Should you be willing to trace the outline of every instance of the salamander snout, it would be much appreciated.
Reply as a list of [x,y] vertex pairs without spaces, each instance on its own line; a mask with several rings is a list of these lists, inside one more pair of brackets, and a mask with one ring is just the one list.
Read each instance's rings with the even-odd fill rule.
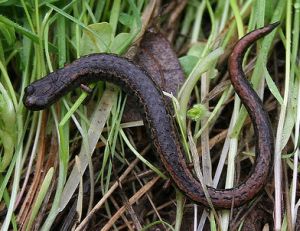
[[25,88],[24,93],[23,102],[26,108],[30,110],[34,110],[35,111],[44,109],[48,104],[46,103],[47,99],[48,98],[43,97],[43,95],[39,93],[40,91],[35,86],[31,85],[30,85]]
[[35,90],[35,87],[31,85],[30,85],[26,87],[24,91],[25,93],[24,92],[23,102],[26,108],[27,108],[31,110],[39,110],[39,108],[37,106],[37,102],[38,102],[37,98],[34,94]]

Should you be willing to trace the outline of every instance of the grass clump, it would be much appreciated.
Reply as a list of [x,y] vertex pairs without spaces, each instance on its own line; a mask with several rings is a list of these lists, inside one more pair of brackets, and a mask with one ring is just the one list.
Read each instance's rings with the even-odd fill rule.
[[[96,1],[47,1],[8,0],[0,2],[0,138],[2,146],[0,156],[0,189],[1,211],[6,211],[1,218],[1,230],[47,230],[58,228],[75,228],[88,224],[93,228],[108,230],[137,229],[146,230],[152,227],[161,227],[171,230],[202,230],[209,226],[212,230],[251,227],[247,211],[260,217],[267,217],[268,222],[261,221],[261,227],[268,225],[277,230],[293,230],[296,226],[299,201],[297,197],[299,148],[300,101],[299,72],[299,0],[255,1],[251,0],[179,1],[162,2],[158,1],[110,0]],[[167,176],[155,157],[146,154],[150,152],[149,141],[145,141],[141,120],[122,124],[122,114],[125,109],[126,96],[114,84],[98,83],[91,86],[94,90],[87,106],[84,102],[88,95],[79,89],[73,91],[49,109],[41,112],[31,112],[24,108],[22,101],[24,89],[28,84],[84,55],[92,53],[112,53],[132,58],[139,46],[140,40],[149,25],[159,28],[171,42],[178,56],[186,77],[185,82],[175,97],[169,94],[175,106],[175,114],[185,149],[188,153],[187,159],[192,160],[196,173],[201,173],[208,184],[217,187],[232,187],[246,176],[254,157],[254,134],[246,111],[227,80],[226,62],[233,44],[246,33],[275,21],[281,21],[280,29],[258,41],[246,54],[244,69],[253,86],[263,100],[272,122],[275,135],[274,170],[274,180],[269,182],[264,193],[245,208],[231,214],[227,211],[208,211],[188,200],[172,187],[164,190],[162,186]],[[259,207],[274,214],[261,213]]]

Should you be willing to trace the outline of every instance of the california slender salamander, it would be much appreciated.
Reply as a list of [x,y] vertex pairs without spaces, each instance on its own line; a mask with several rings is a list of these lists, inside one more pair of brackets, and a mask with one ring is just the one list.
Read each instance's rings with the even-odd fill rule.
[[[176,185],[191,199],[194,201],[208,206],[201,184],[196,180],[188,169],[184,158],[184,154],[180,142],[173,120],[166,109],[164,97],[161,90],[157,87],[149,76],[140,68],[132,62],[124,58],[109,54],[94,54],[85,56],[31,84],[25,90],[24,103],[27,108],[31,110],[41,110],[48,107],[70,91],[80,86],[80,84],[87,84],[98,81],[108,81],[120,86],[127,92],[135,96],[143,109],[144,122],[148,127],[155,151],[159,154],[162,161]],[[271,157],[273,149],[273,136],[267,113],[264,110],[260,99],[245,78],[242,68],[242,62],[245,50],[254,42],[258,39],[272,31],[279,23],[275,23],[251,32],[242,38],[235,46],[229,59],[229,69],[231,80],[236,92],[240,97],[243,103],[248,111],[254,126],[256,137],[256,160],[251,173],[247,179],[236,187],[229,189],[216,189],[211,187],[207,187],[213,205],[217,208],[227,208],[239,206],[253,198],[264,186],[268,178],[271,164]]]

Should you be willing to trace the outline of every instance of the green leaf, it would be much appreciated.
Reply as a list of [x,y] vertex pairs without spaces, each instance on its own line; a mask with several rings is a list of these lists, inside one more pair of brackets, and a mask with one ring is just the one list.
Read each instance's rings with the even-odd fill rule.
[[188,56],[184,56],[180,58],[179,59],[180,63],[185,74],[187,77],[190,74],[197,63],[199,59],[198,57],[190,55],[186,55]]
[[269,74],[269,73],[266,67],[264,67],[264,70],[266,82],[268,86],[268,87],[272,94],[277,100],[280,104],[281,106],[283,103],[283,99],[277,87]]
[[31,230],[31,228],[35,218],[37,217],[38,212],[40,209],[44,199],[49,189],[54,173],[54,169],[52,166],[48,171],[44,179],[37,197],[32,210],[29,221],[27,225],[26,230]]
[[79,26],[86,30],[87,30],[93,34],[95,34],[93,35],[99,39],[97,40],[101,40],[102,38],[98,36],[98,35],[95,31],[91,29],[79,20],[76,18],[67,13],[63,10],[62,10],[59,8],[51,4],[47,3],[46,4],[47,6],[63,16],[77,24]]
[[0,86],[0,92],[1,90],[0,99],[0,139],[4,149],[3,156],[1,156],[0,167],[0,172],[3,172],[10,163],[14,151],[16,140],[17,135],[16,132],[17,131],[16,124],[16,113],[14,108],[13,103],[9,96],[7,92],[1,84]]
[[0,22],[0,31],[3,35],[5,39],[5,41],[9,44],[7,45],[12,45],[15,41],[16,37],[15,36],[15,31],[13,27],[6,26],[5,24]]
[[114,0],[113,3],[111,11],[110,16],[109,22],[112,27],[113,35],[115,35],[117,27],[119,15],[120,13],[121,0]]
[[130,28],[133,23],[134,20],[132,16],[128,14],[124,13],[120,13],[119,18],[119,22],[124,25]]
[[128,33],[120,33],[114,38],[111,44],[110,49],[112,53],[120,54],[120,53],[124,48],[124,46],[128,45],[130,42],[132,38],[132,35]]
[[[108,48],[108,46],[109,48],[113,38],[113,32],[112,28],[110,24],[106,22],[102,22],[104,23],[100,23],[92,24],[88,26],[89,30],[83,30],[83,34],[81,42],[81,49],[80,54],[83,55],[94,53],[109,52]],[[90,31],[91,29],[93,33]],[[94,35],[97,34],[97,36]]]
[[195,56],[196,57],[201,58],[202,54],[205,49],[206,45],[206,43],[202,43],[200,42],[198,43],[194,43],[196,44],[192,45],[187,54],[187,55],[191,56]]
[[1,22],[7,26],[9,27],[13,27],[15,30],[19,32],[25,36],[29,38],[33,41],[37,43],[39,43],[39,37],[37,36],[33,33],[27,29],[12,21],[4,16],[0,15],[0,22]]
[[[297,109],[297,100],[295,97],[291,97],[287,105],[286,113],[283,130],[281,136],[281,148],[283,149],[289,140],[292,134],[294,127],[296,117]],[[295,84],[294,86],[290,92],[290,95],[293,96],[293,91],[294,93],[297,86]]]
[[7,6],[18,5],[19,4],[19,0],[0,0],[0,5],[3,6]]
[[[10,27],[14,28],[16,31],[27,37],[34,42],[38,44],[40,43],[40,39],[37,35],[33,33],[29,30],[24,27],[23,27],[18,24],[14,22],[2,15],[0,15],[0,22],[1,22],[7,26]],[[54,46],[52,45],[54,44],[49,43],[49,48],[53,51],[57,51],[56,47]]]

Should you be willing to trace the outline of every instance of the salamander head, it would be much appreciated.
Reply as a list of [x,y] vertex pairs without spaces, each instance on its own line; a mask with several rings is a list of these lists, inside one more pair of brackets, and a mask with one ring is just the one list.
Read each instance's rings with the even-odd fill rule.
[[61,83],[63,82],[55,81],[55,72],[48,75],[43,78],[32,83],[28,86],[25,88],[25,92],[23,100],[24,105],[30,110],[34,110],[35,111],[44,109],[48,107],[52,104],[59,98],[62,86],[59,86],[63,84]]

